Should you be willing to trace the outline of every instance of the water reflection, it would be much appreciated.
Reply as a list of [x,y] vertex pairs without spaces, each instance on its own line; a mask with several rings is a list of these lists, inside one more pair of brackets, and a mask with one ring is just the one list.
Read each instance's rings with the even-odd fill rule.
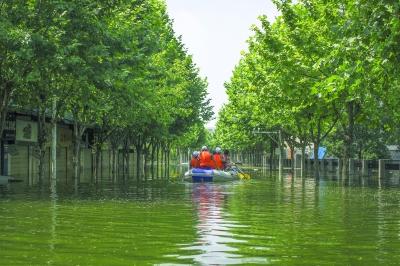
[[67,189],[54,182],[50,187],[28,187],[21,183],[13,184],[0,190],[0,265],[178,265],[216,265],[243,264],[320,265],[332,262],[340,265],[369,264],[396,264],[399,259],[398,250],[400,246],[400,207],[399,177],[394,175],[381,180],[381,188],[377,177],[368,178],[355,176],[344,177],[324,176],[317,180],[309,177],[302,177],[295,174],[283,175],[282,179],[261,174],[250,181],[219,184],[193,184],[161,181],[136,183],[125,182],[70,185]]
[[207,183],[200,184],[193,184],[192,189],[192,200],[195,205],[198,218],[198,224],[196,225],[197,235],[197,240],[193,243],[186,245],[181,250],[186,250],[193,251],[196,255],[184,256],[180,258],[185,259],[191,258],[196,263],[203,265],[224,265],[250,263],[266,263],[265,259],[259,258],[243,257],[239,252],[238,245],[245,245],[248,241],[238,238],[231,230],[241,228],[245,228],[248,226],[233,220],[225,210],[229,200],[229,193],[225,191],[226,188],[222,185]]
[[[57,184],[56,179],[51,179],[50,196],[50,209],[51,221],[50,226],[51,224],[50,233],[51,237],[50,238],[49,244],[50,250],[50,254],[54,256],[55,254],[55,249],[57,234],[56,230],[57,224],[57,202],[58,198],[57,191]],[[54,263],[51,259],[48,263],[50,264]]]

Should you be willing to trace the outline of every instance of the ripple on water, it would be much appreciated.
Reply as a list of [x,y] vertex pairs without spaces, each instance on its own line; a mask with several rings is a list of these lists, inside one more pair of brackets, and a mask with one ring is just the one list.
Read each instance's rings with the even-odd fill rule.
[[232,264],[294,264],[315,265],[333,262],[340,264],[394,264],[400,260],[400,191],[398,187],[376,187],[373,182],[344,182],[327,178],[318,182],[314,179],[285,177],[281,180],[267,177],[250,181],[221,184],[160,183],[113,185],[102,184],[99,188],[93,185],[82,186],[78,191],[59,187],[55,198],[48,189],[19,187],[13,185],[0,196],[0,265],[41,265],[45,264],[68,265],[153,265]]

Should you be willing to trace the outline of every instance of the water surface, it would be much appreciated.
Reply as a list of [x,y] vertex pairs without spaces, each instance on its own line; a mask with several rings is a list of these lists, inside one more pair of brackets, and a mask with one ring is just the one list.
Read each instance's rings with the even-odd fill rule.
[[22,183],[0,187],[0,265],[211,265],[250,265],[267,264],[294,265],[357,264],[361,265],[396,264],[400,261],[400,201],[399,177],[391,177],[381,181],[376,178],[322,178],[317,181],[312,178],[301,178],[290,175],[280,178],[261,175],[250,181],[213,184],[195,184],[163,181],[140,183],[135,182],[90,184],[82,185],[78,188],[60,186],[49,188],[28,187]]

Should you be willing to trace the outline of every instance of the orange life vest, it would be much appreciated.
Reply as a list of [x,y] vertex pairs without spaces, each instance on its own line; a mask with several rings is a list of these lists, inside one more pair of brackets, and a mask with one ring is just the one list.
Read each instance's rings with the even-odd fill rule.
[[192,158],[190,162],[190,167],[193,168],[198,168],[200,167],[200,163],[198,159],[193,157]]
[[214,154],[213,158],[215,163],[216,169],[221,169],[225,168],[223,166],[222,157],[221,159],[221,154],[217,153],[215,154]]
[[215,167],[213,162],[212,159],[211,153],[208,151],[202,151],[200,154],[200,168],[213,168]]

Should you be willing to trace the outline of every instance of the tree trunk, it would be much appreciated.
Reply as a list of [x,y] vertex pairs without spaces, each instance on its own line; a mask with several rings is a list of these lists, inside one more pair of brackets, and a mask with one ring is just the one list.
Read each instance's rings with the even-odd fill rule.
[[125,166],[126,170],[125,168],[127,178],[129,179],[130,167],[130,146],[128,146],[127,149],[125,160],[125,164],[126,164]]
[[13,90],[12,88],[13,86],[12,82],[2,80],[2,86],[0,92],[0,139],[2,139],[3,133],[5,127],[5,123],[11,98],[12,98]]
[[270,172],[272,172],[273,168],[273,163],[274,149],[274,145],[273,140],[270,140],[270,159],[269,157],[270,165]]
[[164,144],[162,144],[161,149],[161,165],[160,174],[161,178],[164,178],[165,176],[165,149]]
[[148,176],[147,166],[148,162],[150,147],[150,143],[143,142],[143,171],[145,180],[147,180]]
[[5,144],[3,138],[3,133],[5,126],[6,118],[8,110],[7,110],[8,104],[7,100],[6,102],[3,93],[5,93],[6,92],[2,90],[2,99],[1,97],[2,100],[0,104],[0,141],[1,145],[0,158],[0,174],[2,175],[6,174],[4,172],[5,170],[3,169],[4,165],[4,146]]
[[80,145],[80,140],[76,134],[74,138],[73,151],[73,158],[72,158],[74,173],[74,179],[77,184],[81,183],[80,182]]
[[83,134],[86,128],[78,123],[76,116],[74,118],[74,123],[73,132],[74,136],[73,141],[73,155],[72,160],[74,172],[74,179],[76,184],[80,184],[81,170],[81,143]]
[[119,156],[118,151],[121,135],[120,137],[120,132],[116,131],[117,132],[114,132],[110,138],[112,166],[111,164],[111,176],[114,182],[115,181],[116,181],[118,177],[119,161]]
[[305,153],[306,147],[306,143],[305,141],[301,143],[301,175],[303,176],[305,169]]
[[348,162],[351,157],[352,157],[352,152],[353,154],[352,148],[354,136],[354,123],[355,117],[354,106],[354,102],[352,101],[348,103],[347,107],[348,119],[348,123],[347,127],[345,131],[344,142],[344,151],[343,162],[342,175],[347,176],[349,170],[348,166]]
[[167,151],[167,163],[166,170],[167,168],[166,172],[167,170],[166,174],[166,177],[169,178],[170,168],[170,149],[168,146]]
[[124,142],[123,155],[123,174],[124,180],[127,176],[129,179],[129,150],[130,146],[129,142],[129,138],[126,138]]
[[136,142],[135,146],[136,152],[136,175],[137,181],[139,181],[141,176],[140,177],[141,168],[141,164],[140,166],[141,161],[142,151],[142,146],[140,141],[140,137],[139,137]]
[[45,158],[46,154],[46,145],[48,134],[47,135],[46,124],[45,111],[40,107],[38,107],[38,114],[37,112],[38,118],[38,150],[37,150],[39,162],[38,169],[38,180],[39,184],[42,184],[44,177]]
[[151,146],[151,175],[153,180],[154,178],[154,167],[155,151],[156,147],[155,146],[154,141],[152,141]]
[[319,143],[317,142],[312,143],[314,144],[313,151],[314,149],[314,172],[315,178],[319,178],[319,159],[318,157]]
[[122,154],[122,166],[119,168],[122,168],[122,177],[124,181],[125,179],[125,155],[126,151],[125,148],[125,144],[123,145]]
[[295,167],[295,146],[293,144],[289,144],[291,160],[292,161],[291,165],[291,169],[292,173],[294,173]]
[[5,175],[4,162],[5,153],[4,150],[5,141],[3,139],[3,133],[5,126],[6,119],[7,113],[7,108],[0,107],[2,108],[0,112],[0,143],[1,147],[0,154],[0,175]]
[[363,159],[363,153],[362,155],[363,147],[360,143],[360,146],[358,152],[358,159],[361,160]]
[[167,151],[165,146],[163,150],[164,156],[164,166],[163,171],[164,169],[163,177],[166,178],[167,178]]
[[117,147],[115,145],[111,145],[112,149],[111,154],[112,163],[111,168],[111,176],[113,181],[116,181],[117,177]]
[[101,162],[100,161],[102,150],[102,143],[98,142],[96,142],[95,147],[95,159],[94,174],[94,178],[97,183],[97,181],[100,177],[101,178],[99,173],[100,173]]
[[7,108],[3,108],[0,112],[0,140],[3,140],[3,133],[5,126],[7,114]]
[[156,178],[159,179],[160,177],[159,171],[160,169],[159,170],[160,166],[160,146],[157,142],[156,149],[156,161],[157,159],[156,164]]

